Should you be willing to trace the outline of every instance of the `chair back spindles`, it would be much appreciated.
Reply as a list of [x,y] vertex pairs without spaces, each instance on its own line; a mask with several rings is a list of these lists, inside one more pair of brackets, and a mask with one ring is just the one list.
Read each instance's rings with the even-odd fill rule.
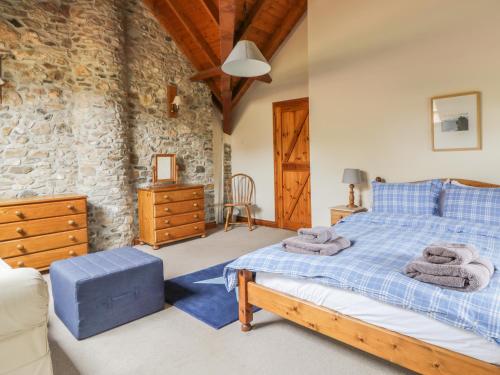
[[224,206],[228,208],[227,211],[225,227],[226,232],[231,224],[236,224],[231,222],[233,211],[235,207],[240,207],[244,208],[246,212],[249,230],[253,230],[252,208],[252,202],[255,190],[255,185],[253,179],[249,176],[243,173],[239,173],[232,176],[229,188],[230,190],[227,195],[229,200]]
[[239,173],[232,176],[231,183],[231,190],[230,197],[231,203],[251,204],[253,196],[254,190],[254,181],[249,175]]

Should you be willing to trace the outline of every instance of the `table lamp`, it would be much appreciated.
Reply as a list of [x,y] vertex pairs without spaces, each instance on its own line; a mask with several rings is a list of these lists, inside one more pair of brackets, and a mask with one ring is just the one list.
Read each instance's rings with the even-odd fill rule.
[[344,169],[342,181],[344,183],[349,184],[349,203],[346,207],[350,208],[354,208],[358,207],[354,202],[355,198],[354,197],[354,188],[356,184],[358,184],[362,183],[362,178],[361,171],[358,169],[345,168],[347,169]]

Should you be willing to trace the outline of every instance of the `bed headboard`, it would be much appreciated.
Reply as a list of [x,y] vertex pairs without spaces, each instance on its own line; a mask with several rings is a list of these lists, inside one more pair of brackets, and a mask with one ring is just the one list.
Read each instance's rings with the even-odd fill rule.
[[[486,188],[500,188],[500,185],[483,182],[465,179],[453,178],[445,178],[440,180],[445,181],[447,180],[456,181],[464,185],[475,187]],[[374,179],[378,182],[386,182],[384,178],[378,177],[377,177]],[[422,181],[412,181],[415,182],[424,182]]]

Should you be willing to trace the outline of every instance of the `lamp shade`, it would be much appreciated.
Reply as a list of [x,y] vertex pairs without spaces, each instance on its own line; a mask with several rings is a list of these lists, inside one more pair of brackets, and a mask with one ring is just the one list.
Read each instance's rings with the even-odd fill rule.
[[267,74],[271,71],[271,66],[253,41],[241,40],[235,46],[221,67],[223,72],[230,75],[240,77],[255,77]]
[[362,183],[362,177],[361,172],[359,169],[355,169],[346,168],[344,171],[343,175],[342,182],[348,184],[358,184]]
[[173,102],[171,103],[177,106],[180,106],[182,102],[180,96],[176,95],[174,98]]

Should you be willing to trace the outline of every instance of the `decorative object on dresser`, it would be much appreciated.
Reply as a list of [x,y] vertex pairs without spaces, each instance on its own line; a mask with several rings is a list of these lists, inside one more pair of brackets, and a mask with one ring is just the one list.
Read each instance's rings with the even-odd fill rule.
[[356,206],[355,208],[351,208],[347,207],[344,205],[340,205],[338,206],[330,207],[331,225],[335,225],[337,223],[342,219],[350,215],[361,212],[365,212],[368,210],[365,208]]
[[176,154],[154,154],[153,175],[153,184],[160,183],[177,183],[177,173]]
[[32,267],[41,270],[47,270],[53,261],[86,254],[88,250],[87,223],[87,211],[86,196],[78,195],[60,195],[58,196],[50,196],[0,201],[0,257],[12,267]]
[[140,227],[139,239],[141,243],[147,243],[157,250],[160,245],[192,237],[198,236],[205,237],[204,206],[204,190],[203,185],[173,184],[174,185],[154,186],[138,189],[139,228]]
[[253,196],[255,189],[255,184],[252,178],[245,174],[239,173],[231,176],[231,190],[228,192],[229,202],[223,205],[227,210],[225,226],[225,231],[227,231],[230,226],[238,223],[232,221],[234,207],[240,207],[245,209],[247,217],[247,223],[249,231],[253,230],[252,210],[251,209]]
[[448,151],[481,150],[481,99],[480,92],[473,91],[462,93],[449,95],[439,96],[431,98],[431,126],[433,146],[433,151]]
[[349,204],[345,207],[353,209],[359,207],[355,204],[354,189],[355,185],[360,184],[363,182],[361,173],[362,172],[358,169],[345,168],[347,169],[344,169],[342,181],[344,183],[349,184]]

